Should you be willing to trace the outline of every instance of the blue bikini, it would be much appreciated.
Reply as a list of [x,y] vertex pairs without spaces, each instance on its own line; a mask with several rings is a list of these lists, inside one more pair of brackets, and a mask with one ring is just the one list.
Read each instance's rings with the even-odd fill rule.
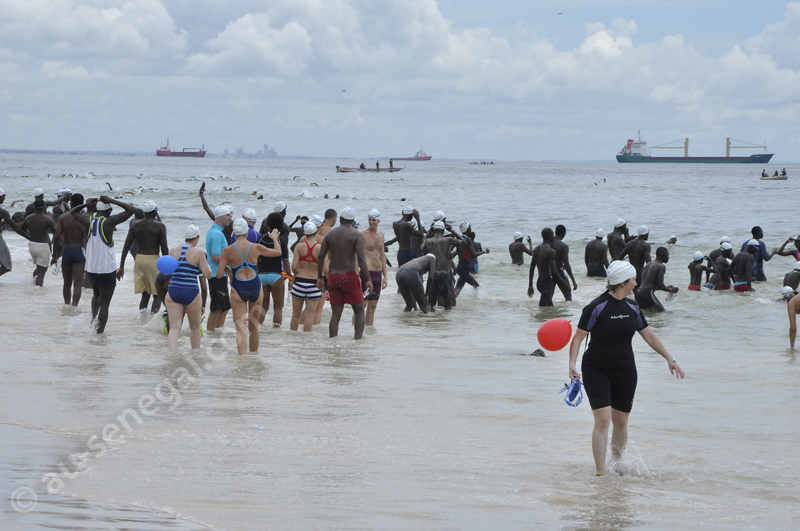
[[[234,245],[242,260],[241,264],[235,267],[231,267],[233,274],[231,281],[231,287],[235,290],[243,302],[256,302],[260,296],[262,285],[257,273],[256,264],[247,262],[245,258],[249,253],[252,242],[248,246],[247,252],[243,256],[237,245]],[[244,267],[249,267],[255,274],[253,278],[244,280],[238,278],[238,273]]]

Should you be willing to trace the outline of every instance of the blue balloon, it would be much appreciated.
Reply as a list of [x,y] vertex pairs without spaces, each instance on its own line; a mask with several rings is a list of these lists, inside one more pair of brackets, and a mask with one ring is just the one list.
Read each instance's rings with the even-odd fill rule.
[[178,266],[178,260],[170,255],[166,255],[159,258],[156,265],[158,270],[162,273],[166,275],[172,274],[176,270]]

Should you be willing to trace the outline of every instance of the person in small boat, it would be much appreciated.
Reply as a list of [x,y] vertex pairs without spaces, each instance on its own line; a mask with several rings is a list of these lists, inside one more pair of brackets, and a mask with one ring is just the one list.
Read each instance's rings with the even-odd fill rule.
[[389,162],[389,168],[390,170],[393,169],[393,159],[390,159]]
[[762,170],[762,174],[761,175],[762,177],[766,177],[768,176],[765,170]]
[[366,167],[364,163],[362,162],[359,167],[359,169],[364,170],[366,169]]
[[776,169],[773,175],[774,176],[779,176],[778,172]]
[[787,176],[787,174],[785,168],[783,168],[781,174],[781,176]]

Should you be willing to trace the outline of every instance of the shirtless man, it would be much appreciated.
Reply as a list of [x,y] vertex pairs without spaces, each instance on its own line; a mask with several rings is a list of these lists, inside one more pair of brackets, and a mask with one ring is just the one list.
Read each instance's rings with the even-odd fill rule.
[[544,228],[541,232],[543,243],[539,245],[534,249],[531,263],[529,271],[529,277],[528,296],[532,297],[534,293],[533,282],[533,276],[537,267],[539,270],[539,275],[536,286],[540,293],[539,307],[553,306],[552,298],[554,293],[555,283],[553,276],[557,274],[556,257],[556,252],[551,246],[555,239],[554,231],[549,228]]
[[656,259],[644,266],[642,273],[643,282],[635,294],[635,298],[641,309],[663,312],[665,309],[655,295],[655,290],[660,290],[675,293],[679,292],[679,287],[668,286],[664,285],[664,276],[666,269],[666,264],[669,260],[669,251],[664,247],[659,247],[656,251]]
[[758,252],[759,248],[759,241],[755,239],[750,239],[746,244],[745,249],[737,254],[733,260],[732,267],[735,279],[734,288],[735,292],[744,292],[755,291],[752,289],[753,273],[753,264],[755,260],[755,256]]
[[524,265],[524,258],[523,253],[532,256],[533,251],[532,242],[530,236],[527,236],[527,247],[523,241],[523,236],[521,232],[514,232],[513,236],[514,242],[509,245],[509,251],[512,261],[512,265]]
[[[293,253],[296,246],[305,235],[304,229],[305,223],[311,221],[308,217],[304,215],[302,216],[298,215],[295,220],[290,225],[289,223],[290,232],[296,234],[296,240],[290,247],[290,251]],[[299,221],[300,223],[296,228],[295,225]],[[315,224],[317,227],[319,226]]]
[[396,276],[396,282],[400,292],[406,304],[403,312],[410,312],[418,305],[423,314],[428,314],[428,307],[422,275],[427,273],[430,280],[436,272],[436,256],[431,253],[415,259],[399,267]]
[[[388,284],[386,259],[384,249],[385,236],[383,232],[377,230],[380,220],[380,212],[376,209],[372,209],[368,215],[369,227],[362,232],[364,239],[364,251],[369,270],[369,275],[374,289],[365,297],[366,304],[365,326],[373,326],[375,312],[380,296],[381,290],[386,288]],[[366,285],[362,285],[362,290],[366,292]]]
[[[86,229],[71,215],[61,215],[58,220],[54,240],[62,241],[62,261],[61,268],[63,280],[63,296],[65,304],[77,307],[81,298],[85,264],[84,249],[86,245]],[[84,203],[84,197],[80,194],[74,194],[71,198],[71,207],[75,207]],[[58,258],[54,256],[51,263],[55,263]]]
[[[426,235],[418,230],[421,226],[420,218],[418,212],[410,206],[406,206],[402,211],[402,218],[393,223],[393,228],[399,247],[397,254],[398,266],[402,265],[416,257],[414,253],[411,238],[415,236],[421,239]],[[413,218],[416,221],[417,229],[410,223]]]
[[157,213],[157,204],[151,200],[147,200],[142,204],[143,219],[134,221],[131,225],[122,252],[119,268],[117,272],[117,281],[124,277],[126,257],[134,241],[138,246],[138,252],[135,258],[134,272],[135,288],[135,294],[142,294],[139,306],[140,311],[146,308],[152,294],[153,298],[151,314],[157,313],[162,305],[157,293],[156,278],[159,272],[156,265],[160,255],[166,256],[169,252],[167,241],[167,233],[165,225],[156,219]]
[[[430,310],[434,312],[438,300],[442,300],[445,310],[449,311],[452,307],[453,283],[453,277],[451,271],[451,248],[464,248],[467,244],[463,237],[452,230],[451,226],[440,220],[434,223],[432,231],[422,243],[421,250],[425,253],[434,255],[436,260],[435,272],[428,279],[428,298]],[[445,229],[449,231],[449,237],[444,235]]]
[[628,237],[628,230],[625,219],[619,218],[615,223],[613,231],[607,238],[608,243],[609,253],[613,260],[621,253],[622,253],[626,245]]
[[30,240],[28,244],[30,255],[36,267],[35,272],[35,284],[40,287],[43,286],[44,277],[50,264],[52,249],[52,243],[49,234],[55,233],[56,227],[51,217],[45,214],[45,202],[39,197],[36,202],[35,212],[25,218],[20,228],[24,231],[28,232],[30,236]]
[[701,287],[703,272],[717,273],[714,268],[704,265],[703,262],[706,258],[701,251],[696,251],[693,256],[693,261],[687,266],[690,273],[690,282],[687,290],[696,291],[701,291]]
[[467,244],[460,248],[458,254],[459,260],[456,269],[459,278],[456,284],[454,295],[457,297],[465,284],[468,283],[476,289],[480,286],[472,275],[474,270],[473,265],[477,263],[477,257],[489,252],[489,250],[481,250],[470,235],[470,225],[467,221],[463,221],[460,225],[461,237]]
[[790,328],[789,329],[790,347],[793,351],[795,342],[797,330],[796,319],[797,314],[800,313],[800,298],[795,294],[788,300],[787,307]]
[[609,247],[602,241],[606,234],[603,229],[598,229],[595,234],[596,238],[587,244],[585,250],[585,263],[587,270],[587,276],[606,278],[606,270],[609,266],[608,255]]
[[[12,264],[10,252],[6,243],[2,236],[2,222],[4,222],[16,232],[27,240],[30,240],[30,235],[19,227],[13,220],[11,216],[6,209],[0,207],[0,276],[12,270]],[[0,189],[0,206],[4,203],[6,196],[4,190]]]
[[566,229],[564,225],[557,225],[555,233],[555,238],[551,246],[556,251],[556,260],[557,274],[554,278],[566,301],[572,301],[570,286],[567,280],[567,276],[572,280],[573,290],[577,290],[577,285],[568,260],[569,246],[562,240],[566,234]]
[[723,242],[720,248],[717,257],[708,267],[713,269],[714,271],[709,280],[703,287],[715,290],[730,290],[733,285],[733,275],[732,260],[734,257],[731,244],[728,242]]
[[59,196],[56,200],[46,201],[44,199],[44,191],[40,188],[34,189],[34,202],[29,203],[26,207],[25,212],[26,217],[36,212],[36,203],[41,201],[44,207],[46,214],[46,209],[51,206],[54,207],[68,200],[68,198],[64,198],[63,196]]
[[[726,236],[722,236],[720,240],[720,247],[711,251],[707,256],[707,265],[712,268],[714,268],[717,260],[720,256],[722,252],[722,246],[725,242],[730,244],[730,238]],[[707,282],[709,282],[710,274],[709,272],[706,272],[706,276]]]
[[[210,208],[204,196],[205,186],[205,182],[202,183],[199,193],[202,204],[204,210],[212,221],[216,221],[214,209]],[[230,244],[232,237],[232,222],[226,225],[222,230],[223,234],[225,236],[227,244]],[[231,215],[233,214],[232,209],[228,206]],[[214,329],[209,327],[210,331]],[[214,276],[212,273],[212,279]]]
[[[279,201],[274,204],[273,212],[280,214],[284,221],[281,228],[280,232],[280,236],[286,238],[287,242],[290,234],[290,226],[286,224],[285,220],[287,213],[287,206],[283,201]],[[266,235],[266,219],[262,222],[261,229],[261,233]]]
[[[92,313],[93,319],[97,319],[97,334],[103,333],[108,319],[109,306],[115,290],[117,266],[114,248],[113,234],[117,226],[127,220],[139,210],[131,205],[119,201],[106,196],[101,196],[99,201],[91,198],[88,202],[94,205],[95,211],[90,218],[80,212],[87,204],[74,206],[69,212],[84,228],[88,237],[86,245],[86,258],[85,271],[93,291],[92,304]],[[120,214],[111,215],[113,205],[117,205],[125,209]]]
[[651,247],[647,240],[649,236],[649,228],[645,225],[641,225],[638,229],[638,238],[634,239],[627,243],[622,254],[614,259],[621,260],[627,255],[637,272],[637,284],[635,291],[641,287],[641,280],[643,267],[652,260],[650,255]]
[[[365,322],[365,314],[362,284],[366,285],[367,290],[373,290],[368,267],[364,254],[364,237],[355,227],[355,212],[351,207],[345,207],[340,214],[340,226],[329,231],[323,240],[318,261],[318,275],[317,286],[321,291],[325,286],[323,279],[324,258],[330,253],[328,288],[332,312],[329,328],[329,337],[338,337],[339,322],[345,303],[350,304],[355,314],[355,340],[362,338]],[[361,282],[359,279],[360,269]]]
[[790,286],[793,290],[797,290],[800,283],[800,261],[796,261],[793,271],[786,274],[783,281],[783,286]]

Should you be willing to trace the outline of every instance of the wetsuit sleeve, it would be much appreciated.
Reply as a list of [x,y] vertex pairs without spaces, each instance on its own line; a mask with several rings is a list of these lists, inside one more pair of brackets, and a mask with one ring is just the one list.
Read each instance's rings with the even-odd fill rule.
[[639,331],[649,326],[637,303],[631,300],[625,299],[625,302],[630,306],[631,310],[635,313],[636,317],[636,330]]
[[591,332],[595,325],[599,316],[608,303],[600,296],[584,308],[581,317],[577,326],[580,329],[589,332]]

